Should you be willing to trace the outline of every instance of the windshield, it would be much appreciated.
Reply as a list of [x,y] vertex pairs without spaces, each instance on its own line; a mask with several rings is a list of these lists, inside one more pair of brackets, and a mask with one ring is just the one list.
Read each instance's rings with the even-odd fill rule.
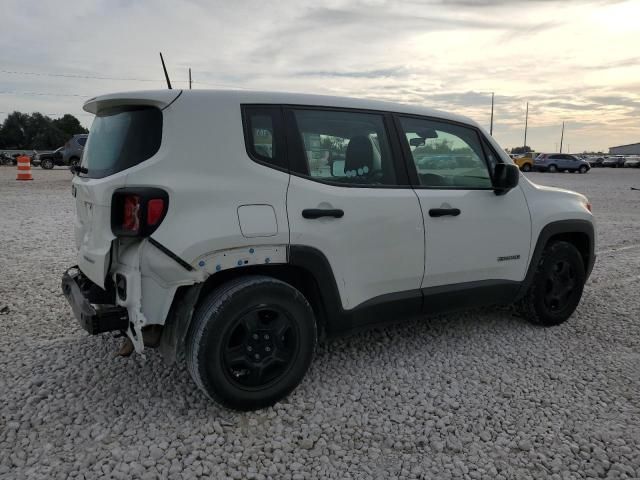
[[162,112],[154,107],[120,107],[101,112],[96,117],[93,122],[83,156],[83,166],[88,169],[88,176],[92,178],[102,178],[132,167],[153,156],[160,148],[162,133]]

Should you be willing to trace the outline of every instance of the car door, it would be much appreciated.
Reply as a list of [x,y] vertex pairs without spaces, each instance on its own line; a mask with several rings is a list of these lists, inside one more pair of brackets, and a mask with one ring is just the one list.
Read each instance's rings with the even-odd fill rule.
[[[501,160],[480,131],[474,127],[438,119],[408,116],[397,116],[397,123],[411,179],[422,208],[425,227],[425,274],[422,284],[425,293],[437,286],[442,292],[449,288],[458,290],[463,286],[472,287],[476,285],[515,285],[524,279],[530,248],[531,222],[528,208],[521,188],[517,187],[503,195],[495,195],[492,185],[492,167]],[[427,298],[424,305],[428,308]]]
[[411,293],[419,308],[421,300],[420,288],[424,269],[424,228],[419,202],[407,179],[396,137],[389,134],[393,127],[390,115],[361,111],[305,107],[285,109],[291,175],[287,196],[287,211],[289,223],[291,249],[301,246],[315,249],[326,257],[337,285],[343,309],[349,310],[387,295],[400,292]]
[[562,156],[562,168],[565,169],[569,170],[573,170],[577,168],[577,161],[572,155],[564,154]]

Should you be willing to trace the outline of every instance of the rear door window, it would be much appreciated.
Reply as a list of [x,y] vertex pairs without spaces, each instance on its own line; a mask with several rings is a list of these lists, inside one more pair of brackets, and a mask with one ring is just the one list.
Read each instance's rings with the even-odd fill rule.
[[136,165],[152,157],[159,149],[161,144],[163,119],[161,110],[154,107],[120,107],[100,112],[95,118],[93,122],[83,156],[83,164],[88,170],[88,176],[92,178],[103,178]]
[[383,114],[327,109],[300,109],[289,110],[287,119],[296,163],[292,170],[313,180],[341,185],[374,187],[381,186],[398,185],[398,178],[394,159]]

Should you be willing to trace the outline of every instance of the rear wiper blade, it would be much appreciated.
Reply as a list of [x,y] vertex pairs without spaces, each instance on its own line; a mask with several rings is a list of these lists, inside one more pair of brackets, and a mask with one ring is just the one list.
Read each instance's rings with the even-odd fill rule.
[[70,171],[74,174],[88,174],[88,169],[85,167],[83,167],[78,165],[74,165],[70,167]]

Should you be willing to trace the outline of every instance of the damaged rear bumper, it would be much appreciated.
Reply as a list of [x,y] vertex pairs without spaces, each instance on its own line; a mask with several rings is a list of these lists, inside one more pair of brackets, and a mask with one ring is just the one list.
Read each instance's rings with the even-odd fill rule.
[[100,288],[92,282],[82,273],[78,267],[72,267],[62,275],[62,292],[71,306],[75,316],[82,328],[92,335],[113,331],[127,331],[129,324],[128,310],[123,307],[115,305],[115,292],[111,300],[112,294]]

